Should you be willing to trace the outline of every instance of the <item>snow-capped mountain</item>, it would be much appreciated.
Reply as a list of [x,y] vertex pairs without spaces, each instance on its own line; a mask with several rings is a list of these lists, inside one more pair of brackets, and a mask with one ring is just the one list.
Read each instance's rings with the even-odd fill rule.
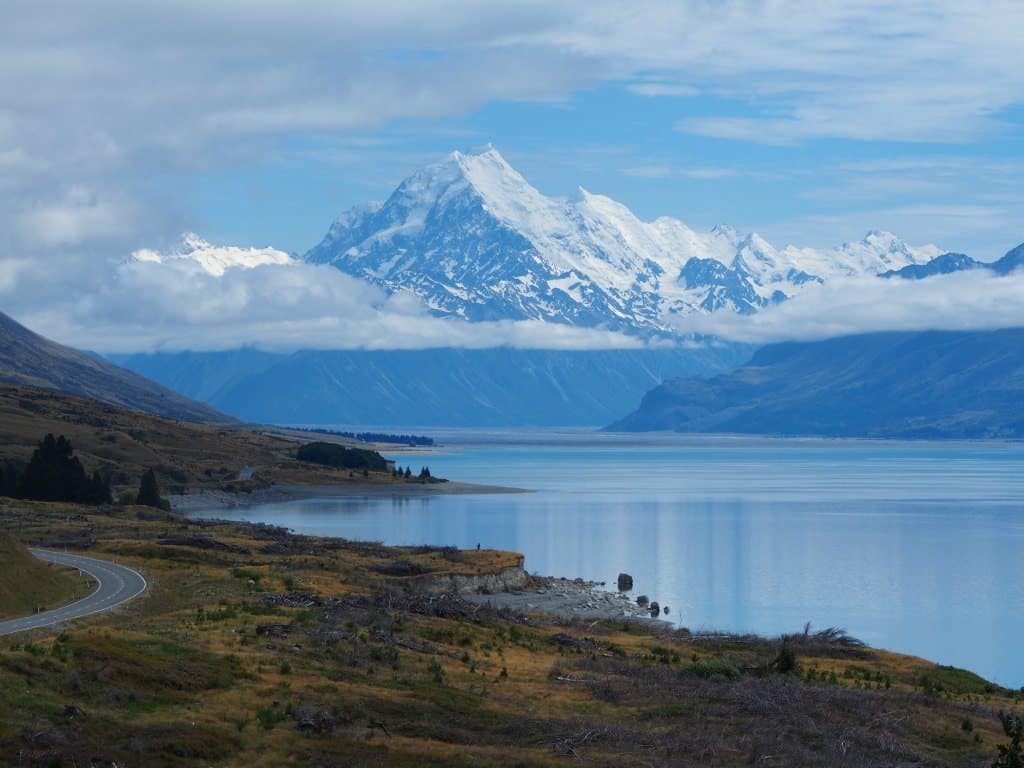
[[140,249],[133,252],[130,257],[133,261],[164,263],[180,260],[195,262],[205,271],[214,276],[221,277],[227,269],[235,267],[250,268],[270,264],[290,264],[296,261],[291,255],[271,247],[253,248],[213,245],[194,233],[186,233],[182,235],[181,242],[170,251],[165,253],[149,249]]
[[750,313],[793,296],[806,285],[845,276],[875,274],[927,262],[943,252],[935,246],[912,247],[887,232],[870,232],[863,240],[826,251],[788,246],[779,250],[755,233],[744,234],[724,225],[703,234],[668,216],[645,223],[618,201],[580,189],[572,199],[550,198],[536,190],[491,146],[472,153],[454,152],[439,163],[423,168],[402,182],[386,201],[362,205],[339,216],[321,242],[303,257],[311,263],[328,264],[375,283],[392,292],[407,291],[419,296],[434,313],[475,320],[526,319],[645,332],[670,331],[673,315],[726,310]]

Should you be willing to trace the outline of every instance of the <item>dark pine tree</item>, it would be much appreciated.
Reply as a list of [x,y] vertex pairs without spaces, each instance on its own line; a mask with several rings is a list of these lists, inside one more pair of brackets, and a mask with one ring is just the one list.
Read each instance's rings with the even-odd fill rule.
[[161,501],[159,488],[155,474],[152,469],[148,469],[142,476],[136,503],[140,505],[161,508]]
[[73,456],[73,450],[69,441],[63,436],[56,438],[49,433],[39,444],[20,479],[17,489],[17,495],[22,498],[52,501],[67,501],[83,503],[92,503],[95,499],[92,485],[78,459]]
[[93,473],[89,489],[91,498],[90,499],[91,503],[100,504],[107,504],[112,503],[113,499],[109,481],[103,478],[98,470]]

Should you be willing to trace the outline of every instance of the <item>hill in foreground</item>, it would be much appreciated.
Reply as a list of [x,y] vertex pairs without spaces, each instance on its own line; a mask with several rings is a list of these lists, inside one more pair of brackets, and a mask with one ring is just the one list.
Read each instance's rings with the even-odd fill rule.
[[201,423],[229,423],[235,420],[205,404],[192,400],[140,375],[88,354],[59,344],[34,333],[0,311],[0,381],[46,389],[57,390],[136,410],[176,419]]
[[810,342],[773,344],[759,350],[747,364],[734,371],[711,378],[680,378],[665,383],[646,394],[637,410],[607,428],[622,431],[665,431],[904,438],[1019,438],[1024,436],[1024,328],[997,331],[876,333]]
[[[139,507],[86,508],[15,501],[6,512],[30,542],[89,539],[89,551],[141,570],[151,585],[148,598],[127,604],[119,618],[101,614],[56,636],[7,638],[0,651],[0,755],[22,755],[24,765],[269,766],[611,766],[623,768],[650,766],[989,766],[1004,737],[997,712],[1020,711],[1022,693],[1001,688],[968,672],[862,646],[840,631],[807,632],[773,639],[673,629],[653,621],[560,619],[479,605],[450,592],[454,584],[499,586],[502,574],[524,575],[522,558],[514,553],[421,546],[405,547],[294,535],[285,529],[170,517],[154,520]],[[545,582],[525,582],[532,592]]]
[[88,588],[74,571],[42,562],[31,555],[23,544],[10,532],[0,530],[0,619],[10,618],[33,613],[39,608],[50,609],[71,601],[75,597],[85,596]]
[[65,393],[0,383],[0,462],[24,465],[44,434],[66,435],[88,474],[98,470],[102,476],[109,477],[114,490],[136,490],[146,469],[154,469],[164,492],[179,493],[207,490],[244,492],[276,484],[338,485],[395,482],[390,472],[369,471],[366,476],[359,472],[298,461],[297,454],[300,442],[310,442],[315,435],[298,435],[293,439],[272,436],[244,426],[198,424],[164,418]]

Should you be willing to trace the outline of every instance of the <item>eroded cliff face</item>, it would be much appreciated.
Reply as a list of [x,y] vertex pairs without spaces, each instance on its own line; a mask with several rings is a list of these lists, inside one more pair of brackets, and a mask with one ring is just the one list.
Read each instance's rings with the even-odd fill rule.
[[420,578],[412,582],[416,592],[433,594],[456,593],[501,592],[523,588],[527,584],[529,577],[524,567],[524,558],[520,556],[518,565],[502,569],[492,573],[483,573],[476,575],[453,574],[443,575],[432,575]]

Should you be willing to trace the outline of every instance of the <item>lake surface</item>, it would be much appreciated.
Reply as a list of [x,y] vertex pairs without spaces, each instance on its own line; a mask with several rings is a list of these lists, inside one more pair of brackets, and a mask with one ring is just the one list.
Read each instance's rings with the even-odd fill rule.
[[659,435],[603,435],[581,430],[483,431],[422,429],[445,444],[434,453],[393,455],[402,464],[461,481],[536,489],[529,494],[307,500],[211,514],[284,525],[297,531],[398,544],[480,545],[524,552],[528,569],[542,574],[607,581],[612,588],[620,570],[634,575],[634,594],[646,594],[673,609],[670,618],[682,626],[775,634],[800,629],[807,620],[817,627],[840,626],[871,644],[970,669],[1007,686],[1024,685],[1024,567],[1024,444],[996,442],[900,442]]

